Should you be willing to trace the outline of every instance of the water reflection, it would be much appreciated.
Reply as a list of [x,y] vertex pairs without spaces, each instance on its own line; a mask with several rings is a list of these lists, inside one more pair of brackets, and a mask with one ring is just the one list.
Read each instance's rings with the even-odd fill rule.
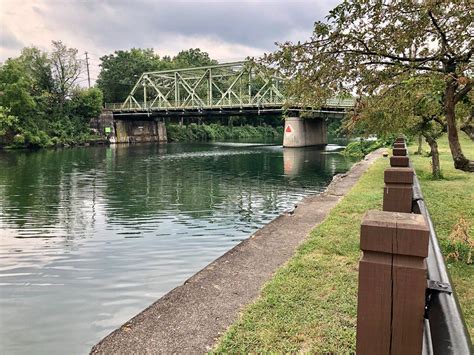
[[279,146],[227,144],[186,144],[148,145],[82,148],[33,152],[0,152],[0,353],[19,354],[33,353],[62,354],[67,349],[70,354],[86,353],[96,341],[279,214],[307,194],[319,191],[326,186],[334,174],[347,170],[350,163],[337,153],[322,152],[312,148],[287,150]]

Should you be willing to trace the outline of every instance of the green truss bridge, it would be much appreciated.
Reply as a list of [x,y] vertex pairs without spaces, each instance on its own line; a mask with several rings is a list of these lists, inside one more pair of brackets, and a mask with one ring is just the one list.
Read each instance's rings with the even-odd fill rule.
[[[256,65],[250,61],[241,61],[210,66],[150,72],[145,72],[139,78],[123,103],[107,103],[97,128],[100,130],[105,128],[111,141],[118,142],[161,141],[166,139],[166,129],[165,122],[181,117],[199,117],[199,122],[204,118],[216,115],[247,115],[251,118],[255,115],[285,115],[284,140],[282,144],[286,147],[297,147],[327,144],[326,122],[328,118],[343,117],[354,105],[354,99],[330,99],[320,108],[315,109],[304,107],[285,96],[284,85],[285,79],[275,76],[267,69]],[[311,112],[305,119],[299,117],[299,111]]]
[[[123,103],[109,103],[104,107],[117,115],[145,114],[188,115],[205,115],[217,112],[223,112],[235,114],[242,113],[257,113],[282,112],[288,98],[285,97],[283,86],[285,80],[270,74],[261,67],[255,65],[249,61],[242,61],[201,67],[150,72],[146,72],[142,74]],[[354,99],[330,99],[323,108],[313,112],[342,113],[354,106]],[[304,109],[293,103],[289,108],[294,111]]]

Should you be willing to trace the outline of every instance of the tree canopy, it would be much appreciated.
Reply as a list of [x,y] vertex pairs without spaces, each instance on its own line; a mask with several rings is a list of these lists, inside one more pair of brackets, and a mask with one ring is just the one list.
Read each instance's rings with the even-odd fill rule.
[[102,106],[102,92],[96,88],[86,90],[79,87],[77,83],[84,63],[78,58],[76,49],[69,48],[61,42],[53,42],[52,50],[49,54],[34,47],[23,48],[20,57],[7,59],[0,67],[0,140],[2,144],[12,144],[20,146],[40,147],[71,143],[87,139],[89,135],[89,119],[100,114]]
[[290,93],[297,96],[308,105],[321,104],[329,97],[346,93],[356,93],[361,96],[376,94],[385,87],[399,83],[406,78],[407,73],[413,77],[427,75],[443,83],[442,94],[442,110],[446,120],[451,151],[456,168],[474,172],[474,162],[467,159],[463,154],[459,142],[456,121],[455,107],[472,89],[474,34],[473,20],[474,6],[470,0],[462,0],[451,2],[438,0],[422,1],[401,0],[395,1],[368,0],[363,2],[346,0],[330,12],[325,22],[316,22],[312,37],[305,43],[282,43],[278,51],[266,57],[267,61],[276,64],[279,70],[293,79],[288,88]]
[[217,61],[211,59],[207,53],[202,51],[198,48],[185,50],[180,52],[173,58],[166,56],[162,58],[151,49],[141,49],[133,48],[128,51],[116,51],[112,54],[101,57],[101,69],[97,81],[97,86],[104,92],[104,100],[107,102],[123,102],[141,74],[148,71],[159,71],[161,70],[203,66],[217,64]]

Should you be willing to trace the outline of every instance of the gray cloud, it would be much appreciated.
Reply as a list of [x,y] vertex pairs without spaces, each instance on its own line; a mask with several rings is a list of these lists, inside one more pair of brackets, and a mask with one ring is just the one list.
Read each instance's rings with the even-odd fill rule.
[[53,2],[46,9],[38,12],[51,29],[60,36],[61,32],[77,32],[85,39],[110,50],[117,48],[142,47],[160,47],[160,41],[171,40],[176,35],[198,37],[203,36],[216,38],[225,42],[261,48],[270,49],[275,41],[289,40],[302,33],[309,34],[316,19],[321,19],[334,4],[334,1],[318,2],[250,2],[204,2],[132,1],[110,1]]
[[23,46],[22,42],[19,40],[17,38],[13,33],[11,33],[9,29],[2,26],[2,28],[0,32],[0,44],[2,48],[13,50],[20,50]]
[[167,0],[45,0],[40,2],[33,0],[0,0],[2,10],[0,14],[1,26],[0,61],[19,55],[21,47],[33,45],[45,50],[50,50],[51,40],[62,40],[66,45],[79,49],[82,56],[88,50],[91,61],[91,74],[94,79],[100,70],[98,57],[120,49],[129,49],[133,47],[153,48],[161,55],[175,55],[178,51],[198,46],[219,61],[241,60],[247,56],[257,56],[275,49],[274,42],[283,42],[287,40],[306,40],[311,33],[314,21],[322,19],[339,0],[300,1],[268,0],[244,0],[240,1],[208,0],[171,1]]

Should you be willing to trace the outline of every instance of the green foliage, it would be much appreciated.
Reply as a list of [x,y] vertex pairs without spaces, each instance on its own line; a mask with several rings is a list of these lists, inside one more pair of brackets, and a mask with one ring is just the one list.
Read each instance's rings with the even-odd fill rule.
[[100,114],[102,106],[102,93],[98,88],[81,89],[77,86],[76,82],[82,63],[77,57],[77,50],[65,47],[61,42],[54,42],[52,53],[43,52],[36,48],[24,48],[21,55],[17,58],[9,59],[0,67],[0,120],[0,144],[3,146],[36,148],[41,147],[49,147],[60,144],[72,144],[85,141],[92,138],[89,133],[88,123],[91,118]]
[[18,119],[16,116],[10,115],[10,111],[2,106],[0,106],[0,137],[5,135],[10,132],[14,131],[18,123]]
[[208,141],[217,140],[240,139],[273,139],[283,136],[282,128],[276,128],[267,125],[257,126],[252,126],[248,125],[232,127],[219,124],[206,124],[198,125],[193,123],[187,126],[182,126],[174,124],[167,125],[167,130],[168,140],[177,142],[188,141]]
[[179,52],[174,58],[166,57],[162,58],[151,49],[141,49],[133,48],[128,51],[116,51],[112,54],[101,57],[101,69],[97,81],[98,88],[103,91],[105,102],[123,102],[135,84],[138,79],[144,72],[155,71],[178,68],[195,67],[215,64],[218,62],[210,59],[208,53],[204,52],[197,48]]
[[[463,155],[457,134],[456,107],[474,87],[472,76],[474,68],[472,34],[474,30],[472,16],[474,9],[473,2],[468,0],[452,1],[414,1],[406,0],[383,2],[377,0],[359,1],[345,0],[331,11],[324,22],[316,22],[311,38],[304,43],[283,43],[278,51],[267,56],[265,60],[279,69],[279,74],[292,78],[287,88],[289,95],[295,97],[306,106],[322,105],[327,98],[350,93],[381,96],[387,87],[392,88],[403,85],[407,77],[416,79],[426,77],[432,82],[441,82],[440,90],[432,91],[433,96],[426,95],[427,102],[419,101],[422,107],[427,108],[429,102],[439,101],[448,129],[452,155],[456,168],[474,172],[474,162],[469,160]],[[413,128],[411,115],[394,124],[393,129],[405,129]],[[379,111],[378,121],[390,127],[391,122]],[[398,110],[404,102],[395,102],[393,109]]]
[[198,48],[194,48],[196,49],[191,48],[191,49],[181,51],[171,60],[171,64],[172,64],[174,68],[180,68],[195,67],[213,65],[219,63],[215,60],[212,60],[207,52],[203,52]]
[[377,149],[383,147],[390,146],[390,143],[387,141],[379,139],[372,141],[368,140],[361,139],[356,141],[350,142],[345,148],[343,152],[344,155],[352,157],[356,157],[360,158]]
[[70,104],[71,113],[75,116],[81,117],[87,120],[87,123],[90,118],[96,117],[100,114],[102,109],[103,95],[101,91],[97,88],[91,88],[89,89],[77,89],[75,90],[71,99]]

